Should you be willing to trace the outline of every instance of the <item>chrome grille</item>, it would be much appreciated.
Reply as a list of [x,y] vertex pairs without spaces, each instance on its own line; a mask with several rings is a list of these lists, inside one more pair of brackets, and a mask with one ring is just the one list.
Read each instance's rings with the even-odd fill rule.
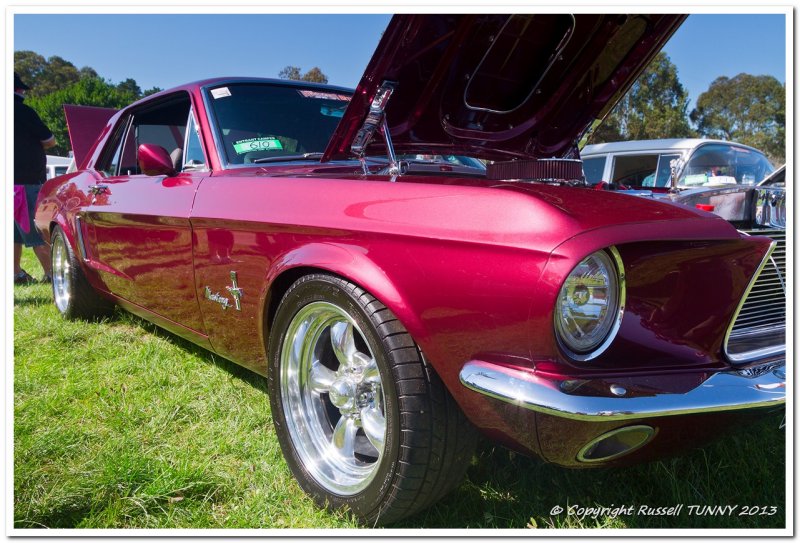
[[744,232],[749,235],[767,236],[775,240],[775,246],[769,258],[765,261],[744,302],[737,314],[734,324],[729,331],[726,343],[726,354],[733,363],[744,362],[785,351],[786,303],[785,283],[786,271],[786,255],[785,230],[752,230]]

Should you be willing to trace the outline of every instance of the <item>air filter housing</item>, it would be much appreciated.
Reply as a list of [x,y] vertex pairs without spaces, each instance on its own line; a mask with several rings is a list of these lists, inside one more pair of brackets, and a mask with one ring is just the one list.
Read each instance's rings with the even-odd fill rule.
[[516,180],[526,182],[561,183],[582,183],[584,178],[582,165],[582,161],[577,159],[532,159],[530,160],[519,160],[503,162],[497,162],[487,165],[486,177],[490,180]]

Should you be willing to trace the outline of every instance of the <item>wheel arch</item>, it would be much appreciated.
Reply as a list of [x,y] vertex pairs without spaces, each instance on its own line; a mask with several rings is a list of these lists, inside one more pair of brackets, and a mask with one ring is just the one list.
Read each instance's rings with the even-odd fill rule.
[[74,238],[71,234],[70,230],[67,225],[65,220],[62,217],[56,216],[49,221],[48,228],[47,236],[43,236],[43,239],[45,239],[46,243],[51,244],[52,240],[56,227],[60,227],[67,237],[67,238],[74,247]]
[[76,255],[81,266],[85,267],[83,248],[79,244],[79,239],[74,227],[78,225],[71,223],[63,214],[58,214],[51,219],[48,225],[49,230],[46,236],[42,236],[46,243],[52,247],[52,238],[57,227],[61,229],[67,241]]
[[322,243],[312,243],[291,251],[278,258],[269,271],[266,282],[267,286],[264,302],[264,340],[267,345],[276,312],[282,298],[291,285],[302,276],[315,273],[326,273],[340,277],[361,287],[391,310],[415,340],[422,334],[422,324],[410,307],[399,289],[377,263],[363,254],[363,249],[340,244]]

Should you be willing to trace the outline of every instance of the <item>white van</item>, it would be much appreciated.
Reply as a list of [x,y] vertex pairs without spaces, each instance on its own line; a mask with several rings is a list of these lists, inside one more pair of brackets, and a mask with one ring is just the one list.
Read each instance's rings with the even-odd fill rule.
[[585,146],[581,153],[585,175],[588,182],[594,184],[604,181],[618,187],[636,189],[670,188],[670,161],[677,159],[678,187],[684,188],[735,185],[753,186],[774,170],[773,166],[762,152],[754,148],[733,142],[703,139],[660,139],[605,143]]
[[68,172],[72,163],[75,161],[70,157],[63,157],[52,155],[46,155],[47,159],[47,180],[57,176],[62,175]]

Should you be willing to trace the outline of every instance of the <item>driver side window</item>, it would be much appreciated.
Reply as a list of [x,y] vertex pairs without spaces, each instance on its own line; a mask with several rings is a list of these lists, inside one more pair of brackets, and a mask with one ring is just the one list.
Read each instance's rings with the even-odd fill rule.
[[141,174],[138,162],[138,149],[141,144],[157,145],[163,148],[172,160],[174,169],[179,172],[183,166],[184,149],[187,145],[186,131],[190,115],[190,101],[187,93],[179,93],[160,100],[155,104],[148,104],[121,120],[118,131],[110,142],[98,164],[97,170],[108,176]]

